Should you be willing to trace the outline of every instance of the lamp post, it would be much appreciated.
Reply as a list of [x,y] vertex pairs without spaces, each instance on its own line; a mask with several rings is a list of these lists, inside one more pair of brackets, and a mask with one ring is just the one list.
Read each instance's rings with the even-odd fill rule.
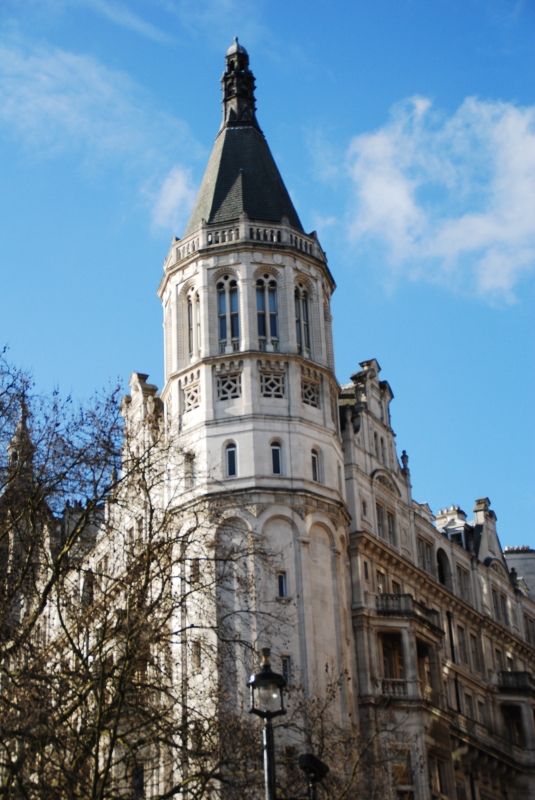
[[283,690],[286,685],[286,681],[283,676],[272,671],[270,663],[270,648],[261,649],[262,659],[260,671],[256,674],[251,676],[249,681],[251,705],[250,712],[259,716],[264,720],[263,735],[263,755],[265,786],[265,800],[276,800],[276,786],[274,746],[272,719],[286,713],[284,706]]
[[309,800],[316,800],[317,796],[316,792],[317,784],[325,778],[329,771],[329,767],[313,754],[308,753],[299,756],[298,760],[298,764],[305,774],[307,778],[308,788]]

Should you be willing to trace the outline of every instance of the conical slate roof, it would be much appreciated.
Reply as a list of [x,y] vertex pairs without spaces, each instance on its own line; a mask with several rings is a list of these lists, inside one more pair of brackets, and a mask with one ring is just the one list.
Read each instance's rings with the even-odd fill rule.
[[278,223],[285,215],[293,227],[303,231],[302,226],[264,136],[259,127],[255,115],[254,78],[248,67],[248,55],[244,48],[237,45],[228,49],[226,58],[227,66],[222,78],[223,88],[223,123],[215,142],[193,211],[186,229],[185,236],[195,232],[200,226],[203,219],[209,224],[225,224],[235,220],[244,212],[253,220]]

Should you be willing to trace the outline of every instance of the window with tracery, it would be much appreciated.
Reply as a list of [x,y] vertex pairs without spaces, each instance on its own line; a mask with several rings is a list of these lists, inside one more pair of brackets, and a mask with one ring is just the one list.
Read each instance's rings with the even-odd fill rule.
[[201,337],[200,303],[199,296],[193,289],[188,293],[187,304],[188,342],[188,351],[190,359],[195,359],[200,357]]
[[264,274],[263,278],[257,280],[256,285],[257,325],[257,330],[260,350],[267,350],[267,345],[271,345],[272,351],[279,351],[279,331],[278,314],[277,285],[275,280]]
[[306,357],[310,357],[310,335],[309,312],[309,300],[308,293],[301,282],[296,288],[294,297],[295,303],[295,312],[296,334],[298,353],[305,355]]
[[225,275],[217,284],[218,300],[218,319],[219,351],[222,353],[239,350],[240,336],[239,311],[239,298],[237,281],[229,275]]

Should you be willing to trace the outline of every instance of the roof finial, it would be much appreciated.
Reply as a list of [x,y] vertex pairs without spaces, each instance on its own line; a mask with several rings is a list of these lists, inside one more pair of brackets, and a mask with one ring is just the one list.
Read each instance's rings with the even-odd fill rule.
[[254,77],[249,68],[249,59],[247,51],[238,41],[238,37],[234,36],[234,44],[226,51],[226,69],[221,80],[223,95],[223,118],[222,127],[238,125],[249,125],[259,129],[255,114],[255,99],[254,95],[255,83]]

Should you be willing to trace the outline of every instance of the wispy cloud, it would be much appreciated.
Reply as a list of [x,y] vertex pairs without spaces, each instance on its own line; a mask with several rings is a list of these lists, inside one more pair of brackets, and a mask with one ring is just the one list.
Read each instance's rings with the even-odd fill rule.
[[386,247],[391,266],[412,276],[447,282],[456,287],[513,300],[515,287],[524,275],[535,267],[535,107],[521,108],[511,103],[484,101],[469,97],[451,117],[434,113],[430,100],[414,98],[394,107],[388,124],[373,133],[355,137],[349,150],[349,169],[354,189],[354,203],[351,213],[351,234],[354,241],[379,243]]
[[175,165],[165,179],[155,199],[153,206],[152,219],[155,227],[178,230],[184,222],[194,203],[197,189],[192,185],[191,177],[188,171]]
[[97,13],[107,18],[111,21],[123,27],[154,41],[162,43],[170,43],[174,41],[174,38],[165,32],[148,22],[123,3],[113,2],[109,0],[75,0],[81,5],[87,6]]
[[[191,162],[201,151],[185,123],[157,107],[149,93],[122,72],[111,70],[91,56],[75,54],[63,50],[9,43],[0,44],[0,128],[15,138],[30,158],[57,157],[65,153],[77,155],[81,166],[93,171],[103,165],[107,171],[121,169],[133,177],[144,197],[155,197],[155,192],[146,189],[162,182],[172,166],[179,164],[182,160]],[[159,204],[158,220],[163,220],[163,201],[155,200]]]

